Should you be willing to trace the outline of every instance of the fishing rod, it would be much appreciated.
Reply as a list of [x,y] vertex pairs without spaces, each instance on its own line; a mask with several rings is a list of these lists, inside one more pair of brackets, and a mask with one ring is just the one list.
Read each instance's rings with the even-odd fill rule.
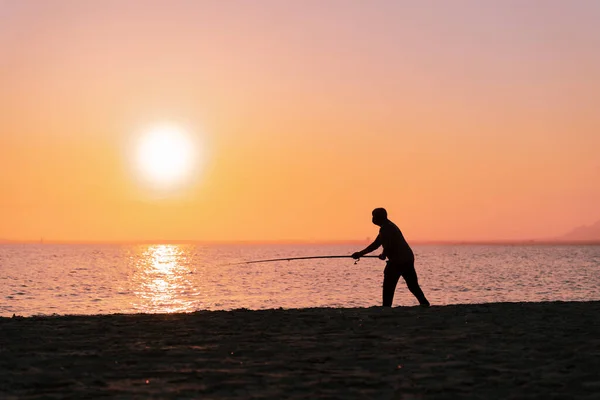
[[[331,255],[327,256],[317,256],[295,257],[282,258],[272,259],[256,260],[227,264],[229,265],[252,264],[257,263],[261,263],[283,261],[301,260],[316,259],[325,259],[348,258],[352,258],[352,255]],[[367,255],[359,258],[379,258],[379,256],[371,255]],[[355,259],[355,264],[359,260]]]

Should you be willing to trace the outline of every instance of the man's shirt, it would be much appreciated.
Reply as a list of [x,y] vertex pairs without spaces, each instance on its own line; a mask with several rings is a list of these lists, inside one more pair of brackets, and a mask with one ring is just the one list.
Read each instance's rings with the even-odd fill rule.
[[392,222],[388,220],[380,228],[379,234],[377,239],[382,246],[384,253],[390,261],[408,261],[414,259],[414,255],[410,247],[406,241],[400,229]]

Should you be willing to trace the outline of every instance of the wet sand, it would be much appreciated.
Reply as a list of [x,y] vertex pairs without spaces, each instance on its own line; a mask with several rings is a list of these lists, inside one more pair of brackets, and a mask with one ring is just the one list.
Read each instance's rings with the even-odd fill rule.
[[414,307],[351,309],[314,309],[213,312],[161,315],[126,315],[0,318],[0,399],[72,398],[240,398],[281,399],[285,398],[376,399],[525,399],[600,399],[600,302],[545,303],[506,303],[433,307],[426,309]]

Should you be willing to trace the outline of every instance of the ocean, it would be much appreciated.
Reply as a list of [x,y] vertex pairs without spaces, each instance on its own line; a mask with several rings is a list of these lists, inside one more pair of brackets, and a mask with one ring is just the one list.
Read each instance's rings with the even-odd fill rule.
[[[361,259],[356,265],[352,259],[307,260],[235,265],[230,263],[256,259],[305,256],[350,254],[362,247],[344,245],[89,245],[0,244],[0,317],[41,315],[190,312],[201,310],[215,310],[326,307],[371,307],[381,305],[381,286],[385,262],[377,259]],[[600,300],[600,245],[415,245],[416,268],[421,286],[432,305],[502,302],[573,301]],[[417,304],[401,279],[396,290],[394,306],[413,306]]]

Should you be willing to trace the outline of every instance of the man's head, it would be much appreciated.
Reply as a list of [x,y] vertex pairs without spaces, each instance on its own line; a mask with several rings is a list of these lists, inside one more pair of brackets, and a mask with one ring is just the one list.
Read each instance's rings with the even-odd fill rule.
[[372,211],[372,220],[373,224],[380,226],[386,221],[387,221],[387,211],[383,208],[377,208]]

